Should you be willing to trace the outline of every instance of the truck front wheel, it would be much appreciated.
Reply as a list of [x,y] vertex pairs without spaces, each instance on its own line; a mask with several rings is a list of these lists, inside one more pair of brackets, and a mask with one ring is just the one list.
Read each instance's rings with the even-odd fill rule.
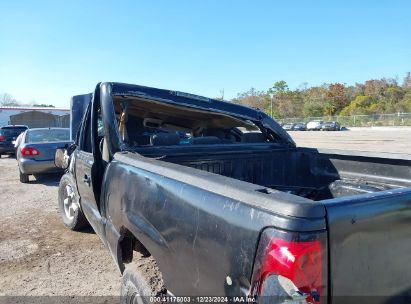
[[60,181],[58,195],[58,200],[60,213],[64,224],[66,227],[72,230],[78,231],[88,226],[88,222],[80,208],[80,197],[77,191],[75,182],[71,174],[67,173],[62,176]]
[[[133,262],[129,264],[126,264],[121,287],[121,297],[120,304],[145,304],[152,303],[149,297],[165,295],[166,291],[165,291],[161,274],[156,264],[155,260],[151,257],[134,257]],[[138,253],[134,252],[137,256]]]

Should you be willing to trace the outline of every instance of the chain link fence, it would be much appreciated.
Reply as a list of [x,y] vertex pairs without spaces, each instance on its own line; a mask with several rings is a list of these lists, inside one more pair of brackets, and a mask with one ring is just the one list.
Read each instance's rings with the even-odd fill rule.
[[286,123],[293,123],[302,122],[306,123],[313,120],[320,120],[325,122],[330,121],[335,121],[340,123],[342,127],[363,127],[386,126],[411,126],[411,113],[397,113],[393,114],[382,114],[364,115],[342,116],[330,116],[314,117],[296,118],[292,118],[278,119],[279,122],[283,124]]

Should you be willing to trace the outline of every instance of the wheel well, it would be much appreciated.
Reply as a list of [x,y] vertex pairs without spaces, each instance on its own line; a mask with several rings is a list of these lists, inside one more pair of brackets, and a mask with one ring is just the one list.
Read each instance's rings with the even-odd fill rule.
[[153,295],[167,295],[168,291],[165,287],[162,273],[159,268],[157,262],[147,249],[131,232],[126,229],[122,230],[121,238],[118,249],[121,259],[120,263],[122,268],[123,282],[122,286],[127,286],[126,282],[133,278],[139,277],[148,287]]
[[133,252],[135,251],[140,253],[142,257],[150,257],[151,255],[149,251],[147,249],[129,230],[125,229],[123,229],[121,234],[122,236],[120,240],[119,247],[119,248],[121,252],[121,262],[126,264],[131,262],[133,259]]

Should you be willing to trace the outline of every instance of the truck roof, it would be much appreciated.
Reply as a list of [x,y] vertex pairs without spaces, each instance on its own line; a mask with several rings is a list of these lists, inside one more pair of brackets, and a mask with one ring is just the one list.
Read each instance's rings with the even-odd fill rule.
[[228,113],[234,115],[254,120],[260,120],[263,113],[258,109],[232,103],[202,96],[173,90],[153,88],[144,86],[119,83],[115,83],[111,83],[112,95],[121,96],[136,96],[144,98],[148,98],[167,103],[179,104],[183,106],[197,107],[199,108]]

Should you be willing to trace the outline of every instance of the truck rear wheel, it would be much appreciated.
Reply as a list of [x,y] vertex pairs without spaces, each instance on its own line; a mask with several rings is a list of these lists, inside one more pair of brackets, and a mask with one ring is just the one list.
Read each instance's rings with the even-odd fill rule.
[[80,197],[77,191],[76,185],[74,180],[71,174],[67,173],[62,176],[60,181],[58,195],[58,200],[60,213],[64,224],[66,227],[72,230],[78,231],[88,226],[88,222],[80,208]]
[[[121,288],[121,293],[120,304],[145,304],[152,303],[149,297],[165,295],[165,290],[161,274],[156,264],[155,260],[151,257],[144,257],[140,256],[134,258],[132,263],[126,265],[126,267],[123,276]],[[139,255],[136,251],[135,255]]]

